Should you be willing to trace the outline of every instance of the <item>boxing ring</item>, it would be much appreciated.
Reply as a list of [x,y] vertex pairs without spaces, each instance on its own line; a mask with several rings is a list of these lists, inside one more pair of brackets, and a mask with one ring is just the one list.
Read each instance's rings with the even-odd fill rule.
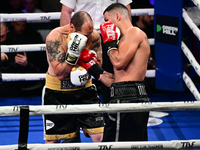
[[[121,112],[132,112],[155,111],[173,111],[178,110],[182,111],[189,110],[200,110],[200,95],[198,90],[195,85],[185,71],[184,73],[183,71],[182,78],[184,82],[197,101],[164,102],[136,103],[122,104],[106,104],[76,105],[49,105],[43,106],[39,105],[19,106],[0,106],[0,116],[20,116],[20,124],[19,143],[14,145],[10,145],[0,146],[0,150],[9,150],[14,149],[23,150],[27,149],[34,150],[62,150],[66,149],[87,150],[98,149],[102,150],[107,149],[191,149],[196,148],[200,149],[200,140],[196,139],[182,140],[160,141],[136,142],[116,142],[86,143],[72,143],[64,144],[66,143],[52,144],[27,144],[28,125],[29,117],[34,116],[48,114],[69,114],[92,113],[97,113],[101,112],[103,113],[110,112],[108,113]],[[7,22],[11,21],[36,20],[56,20],[60,18],[60,13],[40,13],[36,14],[1,14],[1,21],[5,21]],[[13,52],[43,51],[47,50],[45,44],[32,44],[30,45],[1,45],[1,52]],[[3,73],[2,78],[3,82],[22,81],[45,80],[45,74],[9,74]],[[181,47],[182,51],[185,55],[192,66],[195,70],[200,77],[200,67],[198,63],[195,59],[191,52],[184,42],[182,40]],[[184,8],[182,11],[182,16],[184,20],[194,33],[200,41],[200,31],[192,21],[185,10]],[[140,9],[136,10],[131,10],[132,16],[147,15],[154,15],[154,9]],[[145,76],[151,78],[156,76],[156,70],[148,70]],[[149,39],[150,45],[155,45],[155,39]],[[195,5],[200,6],[200,1],[193,0]]]

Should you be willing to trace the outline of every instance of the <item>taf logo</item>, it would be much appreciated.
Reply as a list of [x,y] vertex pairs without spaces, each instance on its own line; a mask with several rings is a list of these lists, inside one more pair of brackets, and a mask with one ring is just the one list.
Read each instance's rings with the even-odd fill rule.
[[98,150],[111,150],[111,147],[114,145],[108,145],[110,146],[104,145],[98,145],[100,146],[97,146],[101,148]]
[[174,45],[178,45],[179,39],[179,18],[177,17],[166,16],[160,15],[156,15],[156,42],[169,44]]
[[182,148],[193,148],[195,143],[196,142],[190,142],[192,143],[188,142],[181,142],[182,146]]

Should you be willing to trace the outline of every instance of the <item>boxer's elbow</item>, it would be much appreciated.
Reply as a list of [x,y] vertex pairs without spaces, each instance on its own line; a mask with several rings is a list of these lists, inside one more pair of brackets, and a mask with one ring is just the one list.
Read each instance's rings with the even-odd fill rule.
[[64,80],[64,74],[61,72],[57,72],[59,71],[55,72],[56,77],[60,80]]
[[64,80],[63,76],[58,75],[56,76],[59,80],[63,81]]
[[60,80],[64,80],[69,77],[70,71],[71,73],[71,68],[67,69],[69,68],[65,69],[56,69],[55,72],[56,77]]
[[122,62],[118,61],[119,62],[114,62],[113,65],[116,70],[121,70],[125,69],[125,66]]

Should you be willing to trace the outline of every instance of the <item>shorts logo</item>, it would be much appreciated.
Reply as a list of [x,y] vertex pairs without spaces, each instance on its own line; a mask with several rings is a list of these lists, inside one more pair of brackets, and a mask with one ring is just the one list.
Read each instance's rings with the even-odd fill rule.
[[48,120],[46,120],[46,130],[48,130],[54,127],[55,125],[52,121]]
[[97,117],[96,116],[95,121],[102,121],[103,119],[103,117]]

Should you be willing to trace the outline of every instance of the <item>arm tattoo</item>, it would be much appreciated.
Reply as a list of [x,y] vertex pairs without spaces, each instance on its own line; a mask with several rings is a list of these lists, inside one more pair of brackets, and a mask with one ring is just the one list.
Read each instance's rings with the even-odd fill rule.
[[61,53],[58,57],[58,62],[62,63],[63,62],[65,61],[65,56],[66,54],[65,53]]
[[97,52],[101,50],[101,42],[100,37],[98,38],[93,41],[92,40],[93,45],[92,49],[96,51]]
[[98,37],[98,38],[92,41],[92,43],[95,45],[92,46],[92,50],[93,50],[97,53],[98,59],[102,59],[102,52],[101,41],[101,37]]
[[54,41],[50,40],[52,41],[47,41],[46,45],[48,53],[50,63],[51,62],[52,62],[56,60],[56,57],[60,52],[58,49],[61,44],[60,45],[60,41]]

